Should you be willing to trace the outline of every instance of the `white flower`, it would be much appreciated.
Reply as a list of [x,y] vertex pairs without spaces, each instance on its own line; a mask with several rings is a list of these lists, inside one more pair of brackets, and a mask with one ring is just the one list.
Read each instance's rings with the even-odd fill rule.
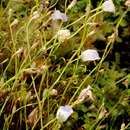
[[82,52],[80,58],[83,59],[81,60],[85,62],[86,61],[92,61],[99,60],[100,59],[99,55],[97,51],[93,49],[88,49]]
[[66,29],[62,29],[57,32],[57,37],[59,41],[63,42],[70,37],[70,30]]
[[108,12],[110,12],[115,13],[115,8],[114,4],[112,0],[107,0],[103,3],[102,7],[103,11]]
[[92,100],[93,100],[92,91],[91,90],[91,86],[89,84],[88,87],[82,90],[77,100],[78,103],[82,102],[86,100],[88,98]]
[[68,19],[67,15],[63,13],[62,14],[59,10],[55,10],[51,17],[53,21],[54,20],[63,20],[61,21],[66,22]]
[[70,106],[66,105],[67,106],[60,106],[60,107],[57,112],[56,117],[57,118],[59,122],[63,123],[63,122],[67,121],[67,120],[73,112],[73,110]]

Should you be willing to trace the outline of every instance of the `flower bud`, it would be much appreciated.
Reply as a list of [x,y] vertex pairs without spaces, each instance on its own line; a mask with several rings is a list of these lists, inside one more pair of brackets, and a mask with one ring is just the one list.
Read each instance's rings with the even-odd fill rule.
[[61,29],[63,30],[59,30],[57,33],[57,37],[59,41],[63,42],[70,37],[70,30],[66,29]]

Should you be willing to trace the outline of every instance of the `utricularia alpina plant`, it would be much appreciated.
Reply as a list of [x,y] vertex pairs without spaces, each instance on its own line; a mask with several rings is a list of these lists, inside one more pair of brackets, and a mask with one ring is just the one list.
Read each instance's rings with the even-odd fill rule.
[[69,39],[70,35],[70,30],[66,29],[62,29],[58,31],[56,37],[57,35],[57,39],[61,42],[64,42],[65,40]]
[[107,0],[103,3],[102,8],[104,12],[108,12],[115,13],[115,6],[112,0]]
[[59,122],[62,123],[66,121],[67,121],[67,120],[71,115],[73,112],[73,110],[71,106],[67,105],[63,106],[60,106],[58,110],[57,109],[56,117]]
[[100,58],[98,53],[97,50],[93,49],[88,49],[82,52],[80,57],[83,62],[89,61],[93,61],[101,59]]

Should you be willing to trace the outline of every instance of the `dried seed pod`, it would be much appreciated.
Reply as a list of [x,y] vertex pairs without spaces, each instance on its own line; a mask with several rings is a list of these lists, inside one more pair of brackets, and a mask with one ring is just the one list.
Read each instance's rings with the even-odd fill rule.
[[33,125],[37,122],[38,118],[38,109],[36,108],[32,110],[32,112],[28,115],[28,119],[27,122],[30,123],[28,124],[32,126]]

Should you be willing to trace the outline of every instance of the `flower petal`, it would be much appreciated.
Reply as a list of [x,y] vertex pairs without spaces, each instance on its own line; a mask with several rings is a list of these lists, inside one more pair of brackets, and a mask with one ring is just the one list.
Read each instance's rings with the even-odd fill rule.
[[70,116],[73,112],[73,110],[70,106],[66,105],[67,106],[60,106],[60,107],[57,112],[56,117],[59,121],[60,122],[62,123],[66,121]]
[[54,20],[63,20],[61,21],[66,22],[68,19],[67,15],[63,13],[62,14],[59,10],[55,10],[51,17],[53,21]]
[[115,8],[114,4],[112,0],[107,0],[103,3],[102,7],[103,11],[108,12],[110,12],[115,13]]
[[85,62],[86,61],[92,61],[99,60],[100,59],[99,55],[97,51],[93,49],[90,49],[86,50],[82,52],[80,58],[83,59],[81,60]]

